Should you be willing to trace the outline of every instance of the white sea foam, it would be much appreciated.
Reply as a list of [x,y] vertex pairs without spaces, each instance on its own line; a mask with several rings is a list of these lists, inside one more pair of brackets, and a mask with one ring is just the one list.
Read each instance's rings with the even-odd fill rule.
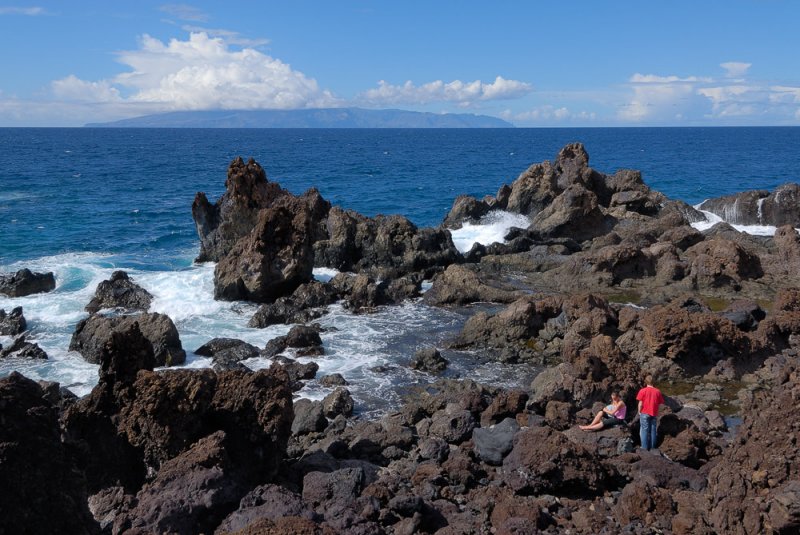
[[[774,236],[777,227],[769,225],[750,225],[730,224],[737,231],[753,235],[766,236]],[[711,212],[700,209],[700,207],[703,203],[693,206],[703,214],[707,220],[691,223],[692,227],[702,232],[711,228],[715,225],[721,222],[725,222],[725,219]]]
[[475,243],[489,245],[496,242],[503,243],[505,236],[512,227],[526,228],[531,224],[527,216],[503,211],[493,211],[482,218],[479,224],[466,223],[459,229],[450,231],[456,248],[463,253],[469,251]]
[[317,267],[313,269],[313,275],[316,280],[322,282],[327,282],[340,273],[339,271],[334,269],[322,267]]
[[[108,279],[115,270],[124,269],[134,281],[154,295],[151,311],[168,314],[176,324],[187,359],[184,368],[205,368],[211,366],[211,359],[193,354],[199,346],[216,337],[236,338],[262,348],[270,340],[289,331],[290,325],[274,325],[264,329],[248,328],[247,323],[259,306],[251,303],[216,301],[213,297],[213,264],[193,265],[178,270],[156,271],[132,267],[115,256],[88,253],[61,255],[37,259],[20,264],[0,266],[0,273],[27,267],[35,271],[54,271],[58,285],[53,292],[12,299],[0,296],[0,308],[8,310],[21,305],[29,324],[28,340],[37,343],[50,356],[48,361],[26,361],[15,359],[0,361],[0,377],[16,370],[34,379],[57,381],[79,395],[86,395],[97,382],[98,366],[86,362],[78,353],[67,350],[77,322],[88,316],[84,309],[100,282]],[[333,373],[343,374],[361,412],[379,411],[400,404],[400,392],[413,385],[427,384],[435,377],[408,369],[407,363],[417,348],[443,345],[443,341],[459,330],[465,318],[457,312],[428,307],[419,301],[408,301],[401,306],[383,307],[373,314],[353,314],[337,304],[318,320],[324,329],[321,335],[326,354],[315,358],[297,357],[300,362],[315,361],[320,367],[317,378]],[[447,372],[451,376],[480,377],[495,384],[513,383],[518,386],[521,375],[481,361],[481,355],[452,359]],[[300,393],[304,398],[321,399],[332,390],[311,379]],[[271,359],[255,358],[244,363],[255,369],[270,367]],[[317,268],[314,276],[331,278],[337,271]],[[7,345],[11,337],[2,337],[0,343]]]

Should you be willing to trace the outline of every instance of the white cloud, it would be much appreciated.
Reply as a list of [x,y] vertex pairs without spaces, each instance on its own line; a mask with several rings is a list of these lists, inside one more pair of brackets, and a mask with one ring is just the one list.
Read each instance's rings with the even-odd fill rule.
[[510,110],[506,110],[500,114],[502,118],[517,124],[531,124],[579,122],[584,123],[595,121],[597,117],[595,112],[580,111],[576,113],[571,111],[565,106],[557,107],[550,105],[543,105],[524,112],[515,113]]
[[682,78],[677,76],[662,76],[650,74],[644,75],[636,72],[629,80],[631,83],[652,84],[663,84],[684,83],[707,82],[712,80],[709,78],[703,78],[692,76]]
[[726,77],[731,78],[739,78],[745,76],[747,72],[752,65],[751,63],[737,62],[727,62],[719,64],[726,72]]
[[771,93],[770,98],[773,103],[793,103],[800,104],[800,87],[784,86],[770,86]]
[[109,80],[90,82],[71,76],[53,83],[53,90],[56,96],[67,97],[71,100],[87,100],[110,101],[123,94],[122,102],[131,103],[149,103],[163,110],[250,109],[274,108],[281,109],[335,106],[341,103],[330,92],[320,89],[316,81],[295,70],[291,66],[252,48],[231,49],[224,39],[201,32],[190,34],[188,40],[173,39],[166,43],[147,35],[142,37],[140,49],[118,53],[118,60],[130,70]]
[[159,10],[175,17],[181,20],[197,22],[206,22],[209,18],[207,14],[198,8],[187,4],[177,3],[171,3],[169,4],[165,4],[159,7]]
[[52,86],[53,92],[57,98],[65,101],[82,102],[111,102],[120,101],[120,95],[118,90],[112,86],[110,82],[106,80],[102,80],[97,82],[90,82],[82,80],[73,75],[70,75],[65,78],[52,82]]
[[379,81],[378,87],[365,91],[357,96],[356,100],[371,105],[416,104],[426,104],[434,102],[449,102],[467,106],[479,101],[511,99],[518,98],[532,92],[533,88],[530,84],[497,76],[493,83],[484,83],[479,80],[468,82],[457,80],[447,83],[441,80],[431,82],[418,86],[409,80],[402,85],[393,85],[383,80]]
[[242,36],[239,32],[223,29],[216,29],[190,25],[185,25],[181,28],[188,33],[204,33],[213,38],[222,38],[227,44],[248,47],[257,47],[269,44],[271,40],[263,38],[249,38]]

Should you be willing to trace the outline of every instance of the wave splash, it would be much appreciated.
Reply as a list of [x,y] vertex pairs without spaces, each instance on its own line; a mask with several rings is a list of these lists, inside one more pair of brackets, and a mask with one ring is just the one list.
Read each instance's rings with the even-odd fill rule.
[[493,243],[504,243],[504,239],[510,229],[514,227],[526,229],[530,224],[529,218],[524,215],[499,210],[490,212],[482,218],[478,224],[466,223],[459,229],[450,231],[455,245],[460,252],[465,253],[469,251],[476,242],[484,245],[489,245]]

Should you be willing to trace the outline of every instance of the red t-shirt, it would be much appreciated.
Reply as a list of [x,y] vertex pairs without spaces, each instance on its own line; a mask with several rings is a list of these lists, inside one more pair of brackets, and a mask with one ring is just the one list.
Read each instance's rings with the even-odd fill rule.
[[664,399],[660,390],[652,386],[646,386],[639,391],[636,398],[637,400],[642,402],[641,412],[656,417],[658,414],[659,405],[664,403]]

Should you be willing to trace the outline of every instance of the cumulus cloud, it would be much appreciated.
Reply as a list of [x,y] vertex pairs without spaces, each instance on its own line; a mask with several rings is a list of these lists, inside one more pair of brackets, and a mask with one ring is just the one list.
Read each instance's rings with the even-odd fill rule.
[[401,85],[393,85],[383,80],[379,81],[378,87],[365,91],[357,96],[355,100],[371,105],[418,104],[427,104],[435,102],[450,102],[465,106],[481,101],[512,99],[518,98],[532,92],[533,88],[530,84],[497,76],[493,83],[484,83],[478,79],[472,82],[465,82],[458,80],[446,83],[441,80],[434,81],[418,86],[409,80]]
[[640,74],[634,74],[629,80],[630,99],[619,109],[618,118],[625,122],[663,122],[670,121],[682,123],[686,120],[700,121],[710,119],[729,120],[742,122],[755,121],[780,123],[797,118],[797,106],[800,102],[800,88],[784,85],[770,85],[754,80],[743,79],[752,64],[737,62],[720,63],[726,72],[725,77],[717,79],[712,77]]
[[631,99],[618,111],[618,118],[627,122],[640,122],[653,119],[670,120],[678,119],[684,116],[685,108],[693,105],[692,98],[695,94],[695,88],[698,83],[710,81],[710,79],[693,76],[687,77],[671,76],[662,76],[650,74],[644,75],[636,72],[629,80],[633,94]]
[[506,110],[500,114],[502,118],[517,124],[569,123],[585,123],[595,121],[597,117],[596,113],[587,111],[573,112],[565,106],[558,107],[551,105],[544,105],[523,112],[515,113],[510,110]]
[[146,103],[155,105],[162,110],[253,109],[271,108],[282,109],[335,106],[340,103],[330,92],[320,89],[317,82],[283,62],[252,48],[231,49],[225,39],[199,32],[190,34],[187,40],[173,39],[166,43],[147,35],[142,37],[140,49],[118,53],[118,61],[128,67],[128,71],[108,80],[86,81],[70,76],[52,83],[54,95],[73,100],[88,100],[107,101],[120,99],[127,103]]
[[751,63],[737,62],[727,62],[719,64],[726,72],[726,77],[733,78],[739,78],[746,75],[747,72],[752,65]]
[[102,80],[97,82],[91,82],[82,80],[73,75],[70,75],[65,78],[53,82],[52,85],[53,92],[57,98],[65,101],[80,102],[115,102],[121,100],[119,90],[112,86],[110,82],[106,80]]

